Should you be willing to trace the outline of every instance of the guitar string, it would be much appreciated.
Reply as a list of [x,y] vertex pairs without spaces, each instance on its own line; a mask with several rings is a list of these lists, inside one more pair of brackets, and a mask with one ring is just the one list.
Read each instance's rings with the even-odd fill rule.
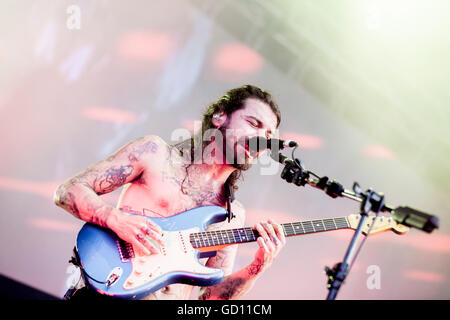
[[[242,243],[256,241],[258,234],[256,230],[246,227],[247,228],[228,229],[224,230],[200,232],[190,234],[190,242],[195,247],[205,247],[219,245],[238,243]],[[286,237],[312,233],[342,229],[350,227],[347,217],[341,217],[339,218],[333,218],[300,222],[288,223],[281,224]],[[243,240],[241,235],[242,233],[246,234],[247,239]],[[334,225],[330,225],[332,221]],[[302,226],[302,230],[298,229]],[[232,234],[230,240],[230,233]]]

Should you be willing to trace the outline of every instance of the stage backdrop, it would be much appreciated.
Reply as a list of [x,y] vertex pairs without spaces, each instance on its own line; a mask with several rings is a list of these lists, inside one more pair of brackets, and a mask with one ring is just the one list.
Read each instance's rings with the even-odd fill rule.
[[[448,1],[406,1],[288,1],[2,1],[0,5],[0,183],[0,273],[51,294],[61,297],[65,289],[66,270],[77,233],[83,223],[53,204],[53,192],[59,183],[112,153],[131,140],[149,134],[157,134],[170,143],[174,128],[191,128],[206,107],[229,89],[246,84],[254,84],[272,93],[282,112],[280,136],[298,141],[300,146],[296,154],[309,169],[339,181],[348,189],[356,180],[363,189],[371,188],[386,194],[386,202],[392,206],[408,205],[441,217],[441,228],[430,235],[413,229],[404,237],[388,232],[368,239],[339,295],[340,299],[450,299],[449,148],[449,94],[447,90],[449,69]],[[345,230],[287,239],[288,243],[271,267],[244,298],[249,299],[325,299],[327,292],[324,268],[342,260],[353,231]],[[344,199],[331,199],[319,190],[291,185],[280,179],[281,166],[269,175],[262,173],[264,166],[257,165],[247,172],[236,195],[246,208],[248,226],[268,217],[284,222],[344,216],[359,211],[358,203]],[[236,270],[252,261],[257,244],[239,246]],[[115,206],[120,189],[101,198]],[[379,286],[373,286],[374,271],[380,276]]]

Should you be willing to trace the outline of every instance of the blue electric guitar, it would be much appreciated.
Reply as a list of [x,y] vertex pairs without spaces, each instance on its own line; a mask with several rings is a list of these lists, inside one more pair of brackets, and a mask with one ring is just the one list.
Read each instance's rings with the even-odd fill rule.
[[[227,213],[224,208],[216,206],[203,206],[183,212],[167,218],[149,218],[163,229],[164,233],[163,240],[165,245],[160,248],[161,253],[148,256],[139,255],[130,244],[123,241],[112,231],[92,224],[86,223],[80,231],[77,238],[77,250],[80,264],[88,284],[99,293],[125,299],[140,299],[161,288],[170,284],[179,283],[200,286],[210,286],[220,283],[223,277],[223,270],[204,266],[198,260],[203,257],[214,256],[217,250],[229,245],[256,241],[259,233],[251,228],[243,228],[214,231],[205,231],[208,225],[226,220]],[[308,234],[341,229],[357,229],[359,215],[355,214],[345,217],[281,224],[286,237]],[[385,217],[378,217],[374,222],[370,235],[384,231],[391,230],[401,234],[408,231],[408,227],[398,224],[392,219]],[[369,225],[362,231],[367,234]]]

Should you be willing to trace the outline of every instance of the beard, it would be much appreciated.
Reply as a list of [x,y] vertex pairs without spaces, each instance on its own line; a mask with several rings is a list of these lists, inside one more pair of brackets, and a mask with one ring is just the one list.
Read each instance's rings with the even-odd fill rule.
[[246,155],[245,150],[245,139],[242,138],[237,141],[233,134],[228,137],[227,136],[226,128],[221,127],[219,130],[222,134],[223,139],[222,144],[223,146],[224,160],[234,168],[243,171],[249,170],[252,165],[250,158]]

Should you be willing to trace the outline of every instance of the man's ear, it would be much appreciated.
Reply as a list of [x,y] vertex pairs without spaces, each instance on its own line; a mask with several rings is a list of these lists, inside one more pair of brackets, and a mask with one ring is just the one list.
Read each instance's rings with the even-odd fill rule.
[[215,128],[219,128],[223,126],[227,119],[227,115],[223,112],[217,112],[213,114],[212,118],[212,122]]

